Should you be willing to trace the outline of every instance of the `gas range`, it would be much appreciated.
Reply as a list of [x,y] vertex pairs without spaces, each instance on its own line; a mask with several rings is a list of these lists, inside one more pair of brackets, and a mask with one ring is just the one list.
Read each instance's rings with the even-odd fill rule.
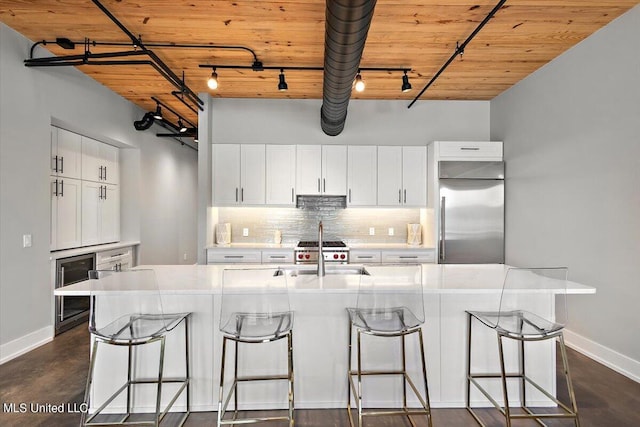
[[[341,264],[349,264],[349,249],[345,243],[341,241],[323,241],[322,249],[324,261],[327,262]],[[294,249],[295,264],[316,264],[318,261],[318,241],[300,241]]]

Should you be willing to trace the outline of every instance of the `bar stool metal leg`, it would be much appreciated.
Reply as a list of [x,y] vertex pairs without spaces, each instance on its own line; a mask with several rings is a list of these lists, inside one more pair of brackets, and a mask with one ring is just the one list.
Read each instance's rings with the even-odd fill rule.
[[288,345],[288,356],[289,396],[289,423],[290,427],[294,427],[294,380],[293,357],[293,332],[290,330],[287,343]]
[[506,380],[507,376],[505,368],[503,347],[502,336],[498,334],[498,344],[500,364],[501,374],[501,380],[503,393],[504,405],[504,412],[506,419],[506,427],[511,427],[511,419],[509,402],[507,388],[507,384]]
[[424,347],[424,343],[422,329],[418,329],[419,337],[419,342],[421,355],[422,367],[422,372],[425,390],[425,397],[426,401],[421,403],[428,408],[428,427],[432,427],[432,416],[430,404],[429,390],[428,386],[427,377],[426,361]]
[[572,409],[575,415],[574,421],[575,427],[580,427],[577,404],[574,390],[570,374],[567,356],[566,352],[566,348],[563,337],[563,333],[558,336],[565,377],[567,384],[568,391],[571,405],[572,405]]

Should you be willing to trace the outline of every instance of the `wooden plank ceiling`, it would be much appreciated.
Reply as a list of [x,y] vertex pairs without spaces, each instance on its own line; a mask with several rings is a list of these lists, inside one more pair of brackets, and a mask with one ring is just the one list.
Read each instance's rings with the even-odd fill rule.
[[[133,33],[147,43],[239,45],[252,48],[265,66],[323,66],[325,2],[321,0],[244,1],[238,0],[103,0],[103,5]],[[490,100],[638,3],[630,0],[509,0],[437,81],[420,99],[425,100]],[[401,93],[401,72],[362,73],[367,85],[365,92],[353,94],[352,99],[411,100],[455,51],[456,42],[463,42],[496,4],[497,0],[378,0],[361,63],[362,67],[408,67],[413,91]],[[251,65],[253,57],[243,50],[152,48],[177,75],[185,74],[187,85],[195,92],[210,92],[212,96],[226,98],[322,98],[322,71],[287,71],[286,76],[289,89],[285,93],[277,90],[279,70],[262,71],[218,69],[219,89],[210,91],[205,84],[211,69],[200,68],[199,64]],[[65,37],[75,41],[130,42],[125,34],[89,0],[0,0],[0,20],[33,41],[48,40]],[[175,88],[169,84],[150,66],[79,66],[80,70],[146,110],[155,109],[154,95],[196,124],[198,117],[170,94]],[[56,55],[82,54],[82,45],[74,51],[60,49],[56,44],[47,44],[46,48]],[[95,47],[90,48],[93,53],[130,49]]]

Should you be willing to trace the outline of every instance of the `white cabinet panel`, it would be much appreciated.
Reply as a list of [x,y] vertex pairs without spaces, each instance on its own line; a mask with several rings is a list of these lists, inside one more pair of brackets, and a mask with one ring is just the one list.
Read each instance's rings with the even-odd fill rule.
[[266,145],[266,205],[295,205],[296,154],[296,145]]
[[338,145],[326,145],[322,147],[322,193],[326,195],[347,195],[347,147]]
[[63,129],[51,127],[51,151],[52,155],[51,164],[51,174],[58,176],[77,179],[81,178],[82,155],[81,136]]
[[261,264],[261,251],[259,250],[214,249],[209,249],[207,252],[207,264],[216,264],[220,263],[224,264],[239,263],[252,263]]
[[294,263],[294,253],[293,249],[281,249],[279,250],[275,249],[273,250],[262,250],[262,256],[261,260],[263,264],[290,264]]
[[377,202],[378,206],[400,206],[402,203],[402,147],[398,146],[378,146],[377,175],[378,178],[377,183]]
[[319,145],[298,145],[296,157],[296,188],[297,194],[306,195],[321,195],[322,156],[322,147]]
[[110,145],[82,136],[82,179],[84,180],[116,184],[119,183],[119,149]]
[[265,203],[265,144],[212,144],[212,153],[213,205],[218,206],[231,206],[240,204],[251,205],[260,205]]
[[347,155],[348,159],[348,187],[347,202],[349,206],[376,206],[377,194],[377,146],[349,146]]
[[296,193],[302,195],[318,195],[322,194],[331,195],[346,195],[347,191],[347,147],[339,145],[332,146],[308,145],[297,145],[296,166]]
[[425,146],[406,146],[402,148],[403,154],[403,204],[406,206],[423,207],[427,205],[427,150]]
[[424,207],[427,202],[427,150],[425,146],[378,146],[378,206],[391,206]]
[[349,254],[350,258],[350,263],[361,264],[372,264],[381,262],[381,250],[372,250],[352,249]]
[[216,206],[224,206],[239,204],[240,178],[240,145],[236,144],[212,144],[213,204]]
[[82,181],[82,246],[86,246],[114,242],[119,240],[120,234],[120,214],[119,189],[117,185],[104,184],[88,181]]
[[503,156],[503,146],[502,142],[496,141],[441,141],[437,142],[438,148],[438,158],[444,160],[455,160],[462,161],[466,160],[475,161],[501,161]]
[[433,249],[423,249],[421,250],[407,250],[381,251],[382,263],[431,263],[435,262],[435,253]]
[[52,250],[73,248],[81,246],[81,242],[82,190],[80,180],[57,177],[51,177],[51,236],[50,241]]
[[241,144],[241,163],[240,170],[241,174],[240,185],[240,203],[251,205],[263,205],[265,202],[265,144]]

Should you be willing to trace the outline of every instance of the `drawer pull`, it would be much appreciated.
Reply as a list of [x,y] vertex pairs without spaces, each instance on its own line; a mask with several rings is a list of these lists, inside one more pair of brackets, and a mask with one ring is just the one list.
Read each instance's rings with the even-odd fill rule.
[[357,259],[371,259],[374,257],[372,256],[366,256],[362,255],[360,256],[356,256]]
[[278,256],[272,255],[268,257],[270,257],[270,259],[286,259],[286,256]]
[[242,259],[245,257],[242,255],[225,255],[224,258],[227,259]]
[[400,259],[416,259],[419,257],[417,256],[399,256]]
[[481,149],[478,147],[462,147],[459,149],[463,150],[470,151],[478,151]]

